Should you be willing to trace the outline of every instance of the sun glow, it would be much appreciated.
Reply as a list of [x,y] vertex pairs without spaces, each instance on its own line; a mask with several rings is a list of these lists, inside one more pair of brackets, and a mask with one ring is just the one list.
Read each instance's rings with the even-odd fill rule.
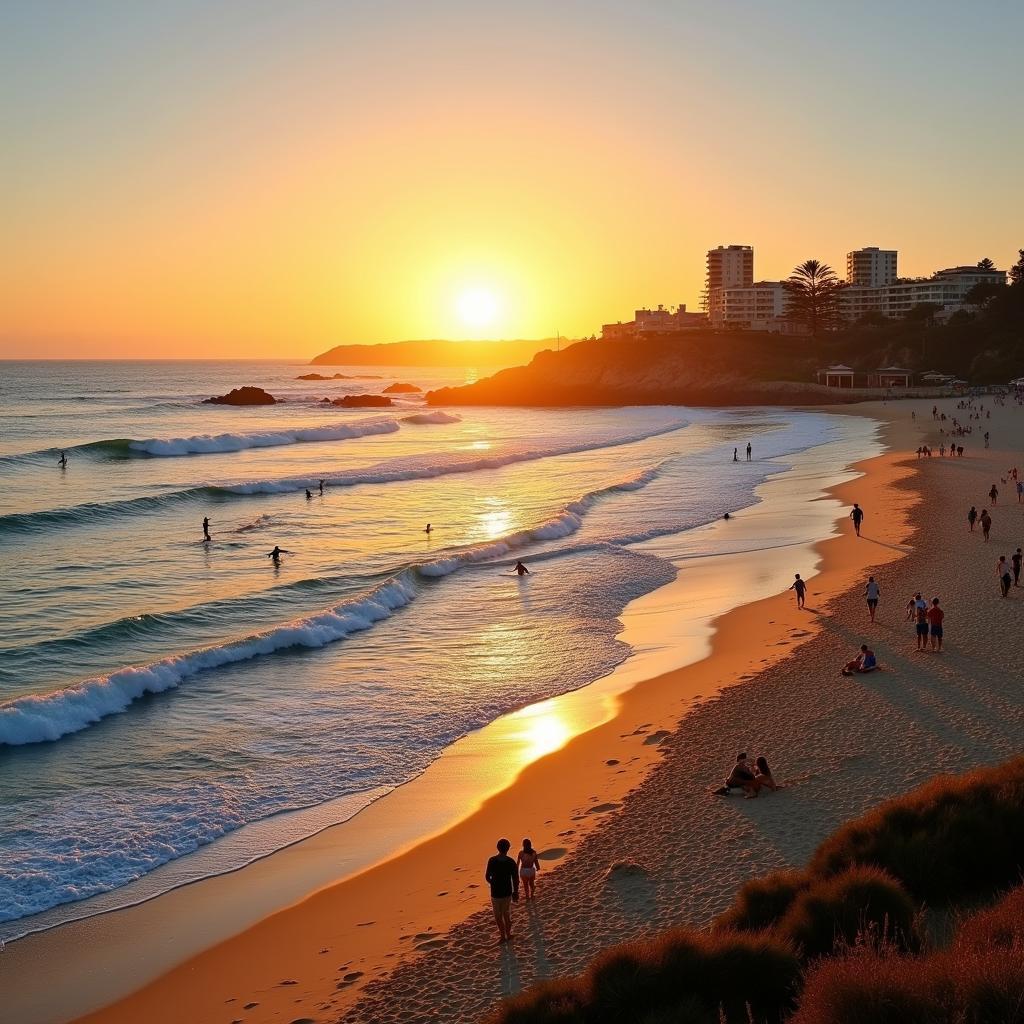
[[462,291],[457,299],[456,306],[460,318],[467,326],[475,328],[482,328],[490,326],[494,323],[499,313],[500,303],[494,292],[486,288],[475,287]]

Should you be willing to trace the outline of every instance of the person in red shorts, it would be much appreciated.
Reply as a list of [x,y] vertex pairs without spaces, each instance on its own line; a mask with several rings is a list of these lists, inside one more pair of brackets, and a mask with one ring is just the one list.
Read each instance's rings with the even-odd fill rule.
[[943,628],[944,612],[940,607],[939,597],[932,598],[932,603],[926,614],[930,635],[931,649],[938,652],[942,652],[943,642]]

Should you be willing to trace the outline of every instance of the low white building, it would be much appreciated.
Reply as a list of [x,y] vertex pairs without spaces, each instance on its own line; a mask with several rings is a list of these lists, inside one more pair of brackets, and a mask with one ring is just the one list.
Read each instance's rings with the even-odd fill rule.
[[708,325],[708,317],[702,313],[688,312],[685,304],[679,304],[674,310],[660,305],[655,309],[636,309],[633,321],[602,325],[602,338],[607,339],[658,335],[676,333],[680,331],[700,329]]
[[760,281],[747,286],[715,289],[709,293],[709,315],[711,326],[717,329],[728,329],[779,332],[785,329],[784,315],[787,307],[788,296],[782,281]]
[[927,303],[940,307],[935,317],[945,319],[964,307],[967,294],[979,283],[1000,286],[1006,286],[1006,271],[988,270],[975,266],[962,266],[937,271],[932,277],[897,280],[882,287],[851,286],[843,290],[841,297],[846,317],[849,321],[855,321],[868,312],[875,312],[889,318],[901,318],[916,306]]

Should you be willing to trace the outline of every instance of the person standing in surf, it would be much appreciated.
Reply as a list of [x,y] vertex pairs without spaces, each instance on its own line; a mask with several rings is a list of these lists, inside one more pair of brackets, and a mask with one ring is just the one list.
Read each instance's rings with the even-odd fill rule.
[[267,557],[271,558],[275,565],[280,565],[280,555],[291,553],[290,551],[275,546],[273,550],[267,554]]
[[60,453],[60,457],[58,461],[58,465],[63,469],[67,467],[67,459],[65,451],[62,450]]
[[516,565],[514,566],[513,571],[520,577],[531,574],[522,561],[517,561]]
[[325,480],[320,478],[319,483],[319,492],[320,496],[323,496],[324,492]]
[[746,447],[746,461],[751,461],[752,457],[752,445],[749,441]]
[[208,542],[212,540],[209,530],[210,521],[208,517],[204,517],[202,524],[203,533],[204,537],[204,542]]

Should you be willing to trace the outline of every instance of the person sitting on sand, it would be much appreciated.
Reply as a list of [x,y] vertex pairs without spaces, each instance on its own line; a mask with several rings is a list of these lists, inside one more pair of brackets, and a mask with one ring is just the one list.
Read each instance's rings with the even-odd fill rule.
[[509,840],[502,838],[495,844],[499,854],[489,857],[485,872],[485,881],[489,884],[493,912],[499,929],[501,943],[506,943],[512,938],[511,903],[518,901],[519,883],[519,874],[516,862],[508,854],[511,844]]
[[794,580],[789,589],[794,590],[796,595],[796,602],[798,610],[804,608],[805,593],[807,587],[806,583],[801,577],[799,573],[797,573]]
[[523,884],[525,899],[535,898],[535,879],[540,868],[539,855],[533,847],[530,839],[524,838],[522,842],[522,848],[517,857],[520,878]]
[[778,790],[779,788],[773,777],[767,761],[764,756],[758,756],[755,761],[755,784],[758,789],[766,788],[773,792]]
[[747,755],[744,751],[737,755],[736,762],[725,783],[726,792],[735,788],[743,789],[744,793],[749,797],[756,797],[757,791],[754,773],[747,762]]
[[841,671],[842,675],[847,676],[872,672],[878,667],[876,658],[874,652],[870,650],[866,644],[862,644],[860,648],[860,653],[856,658],[846,664]]

